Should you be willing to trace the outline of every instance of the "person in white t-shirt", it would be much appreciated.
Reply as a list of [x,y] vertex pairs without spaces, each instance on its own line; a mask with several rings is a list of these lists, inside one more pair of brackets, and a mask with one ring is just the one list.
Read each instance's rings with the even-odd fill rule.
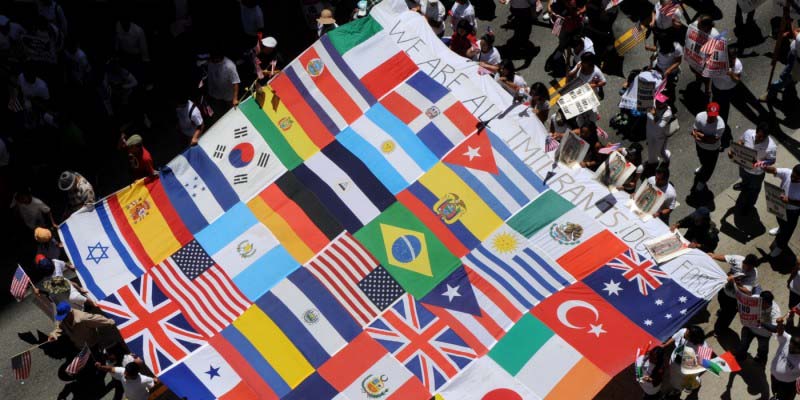
[[176,103],[176,113],[178,128],[184,138],[188,139],[190,145],[196,145],[204,131],[204,120],[199,108],[186,96],[181,96]]
[[668,102],[669,98],[662,93],[658,93],[655,97],[655,107],[650,108],[647,113],[646,130],[646,135],[648,150],[648,159],[646,163],[656,165],[659,163],[659,156],[661,162],[670,163],[671,152],[667,149],[667,142],[669,131],[669,126],[673,118],[673,114]]
[[95,366],[98,370],[110,373],[114,379],[121,381],[124,389],[124,393],[127,400],[147,400],[150,392],[158,381],[157,378],[153,378],[140,374],[140,366],[135,362],[127,363],[124,368],[104,365],[96,361]]
[[[704,33],[713,37],[719,36],[719,31],[714,26],[714,22],[713,18],[707,15],[701,15],[690,26],[695,28]],[[690,69],[695,76],[696,83],[702,84],[705,95],[710,96],[711,94],[710,79],[702,76],[702,71],[698,71],[694,68],[690,66]],[[687,30],[687,36],[689,34]]]
[[758,319],[758,326],[754,327],[742,326],[740,344],[735,352],[736,359],[740,361],[746,359],[750,345],[755,338],[758,342],[757,353],[755,361],[763,365],[766,364],[769,348],[769,343],[772,333],[776,331],[777,319],[781,317],[779,306],[774,301],[774,295],[769,291],[764,291],[758,294],[750,294],[754,297],[760,297],[761,301],[761,307]]
[[685,374],[681,372],[681,364],[684,349],[691,348],[695,354],[701,346],[708,346],[705,340],[705,333],[702,328],[696,325],[690,325],[679,330],[665,342],[660,346],[666,348],[674,344],[674,348],[670,356],[669,362],[670,366],[670,387],[680,390],[683,386]]
[[764,167],[764,171],[774,174],[780,181],[780,186],[783,191],[781,199],[786,205],[786,211],[787,219],[776,218],[779,226],[769,231],[770,235],[775,235],[776,239],[770,246],[772,250],[770,257],[777,257],[787,248],[789,240],[795,232],[800,214],[800,164],[796,164],[792,169],[784,168],[777,168],[773,166]]
[[462,19],[468,20],[477,31],[477,20],[475,14],[475,9],[469,0],[455,0],[449,13],[450,15],[450,26],[452,31],[455,32],[458,22]]
[[88,83],[92,69],[87,56],[83,50],[80,47],[75,37],[72,36],[67,38],[64,51],[63,52],[68,82],[74,86],[81,87]]
[[[789,296],[788,309],[791,311],[800,304],[800,272],[800,260],[797,261],[787,281],[787,285],[789,289]],[[793,314],[791,314],[789,318],[793,321]]]
[[719,116],[719,104],[712,102],[707,105],[706,111],[697,114],[691,133],[696,145],[696,150],[700,165],[695,171],[695,183],[692,189],[693,192],[704,190],[708,181],[712,175],[716,166],[719,154],[720,140],[725,129],[725,123]]
[[215,116],[221,116],[229,109],[238,105],[239,89],[240,80],[236,66],[231,60],[224,56],[220,50],[215,50],[211,52],[207,68],[207,88],[211,103]]
[[728,60],[729,67],[725,75],[712,78],[712,93],[714,101],[720,105],[720,115],[726,122],[728,119],[730,104],[737,92],[737,88],[742,77],[743,71],[743,67],[742,63],[737,56],[738,51],[736,47],[728,47]]
[[52,216],[50,207],[45,203],[31,194],[30,188],[23,187],[16,192],[10,206],[12,210],[19,218],[22,223],[32,232],[38,227],[53,227],[57,226]]
[[776,334],[777,338],[777,348],[772,360],[770,369],[771,373],[771,377],[770,382],[771,390],[774,395],[773,399],[782,400],[791,400],[795,398],[797,391],[796,386],[796,382],[800,377],[800,336],[792,336],[785,332],[784,318],[778,318]]
[[[769,84],[768,92],[758,100],[766,102],[773,102],[777,101],[777,95],[780,90],[788,91],[793,94],[796,94],[794,87],[796,83],[793,77],[792,72],[796,63],[800,62],[800,28],[793,30],[783,34],[794,38],[790,45],[790,49],[787,56],[787,61],[783,69],[778,78]],[[786,98],[786,93],[783,97]]]
[[730,267],[728,273],[727,283],[717,296],[720,307],[716,314],[717,319],[714,325],[714,332],[718,335],[729,328],[738,311],[738,304],[736,298],[736,293],[737,287],[742,287],[743,291],[750,292],[758,285],[758,273],[757,268],[760,264],[759,257],[754,254],[748,254],[747,256],[735,255],[727,255],[712,253],[707,254],[714,260],[727,263]]
[[665,224],[669,225],[670,214],[677,205],[677,196],[675,188],[669,181],[669,169],[664,165],[657,167],[654,176],[648,178],[647,182],[655,186],[664,193],[663,202],[659,210],[652,216],[655,218],[660,218]]
[[583,84],[589,84],[597,94],[601,88],[606,85],[607,81],[602,71],[596,64],[596,56],[591,53],[585,53],[581,56],[581,60],[567,75],[567,80],[569,81],[577,79]]
[[501,67],[495,77],[496,81],[510,94],[513,96],[517,96],[521,94],[526,94],[528,89],[527,84],[523,77],[515,72],[515,68],[511,60],[507,60],[501,64]]
[[[734,190],[740,190],[739,196],[737,197],[735,210],[740,215],[747,215],[752,211],[760,193],[765,175],[764,170],[758,167],[745,167],[739,166],[739,175],[742,180],[734,185]],[[763,121],[754,129],[749,129],[744,132],[738,143],[743,146],[757,151],[756,158],[756,162],[765,162],[771,165],[775,163],[777,152],[777,147],[775,143],[768,134],[769,128],[769,122]],[[733,157],[732,151],[728,151],[729,158]]]
[[479,65],[485,69],[495,73],[499,70],[502,60],[500,53],[494,45],[495,38],[493,34],[487,33],[481,37],[481,39],[477,41],[479,51],[474,55],[473,60],[479,62]]

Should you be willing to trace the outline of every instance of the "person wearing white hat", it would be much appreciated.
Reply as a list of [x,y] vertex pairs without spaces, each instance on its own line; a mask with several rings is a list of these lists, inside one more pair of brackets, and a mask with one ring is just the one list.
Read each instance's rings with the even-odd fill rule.
[[277,50],[278,42],[274,37],[269,36],[261,39],[255,61],[258,84],[263,86],[273,77],[280,73],[285,64],[283,55]]
[[317,36],[322,37],[326,33],[338,27],[338,26],[331,10],[326,8],[321,11],[319,18],[317,18]]
[[456,0],[453,5],[450,11],[450,26],[453,31],[455,31],[459,21],[463,19],[469,20],[473,27],[477,30],[477,20],[475,14],[475,9],[469,0]]
[[66,192],[67,196],[67,202],[65,212],[65,218],[85,205],[90,206],[95,202],[95,194],[92,186],[87,179],[77,172],[69,171],[63,171],[59,177],[58,186],[60,190]]

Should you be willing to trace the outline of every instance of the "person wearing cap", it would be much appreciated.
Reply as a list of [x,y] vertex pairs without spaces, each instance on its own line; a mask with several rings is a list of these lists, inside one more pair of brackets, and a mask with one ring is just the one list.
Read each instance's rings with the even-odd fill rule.
[[57,327],[48,335],[48,341],[56,341],[61,335],[66,335],[78,350],[86,346],[92,348],[102,340],[102,336],[98,330],[102,328],[116,326],[113,320],[98,314],[93,314],[71,308],[70,303],[66,301],[62,301],[57,304],[55,318],[57,322]]
[[668,226],[671,213],[677,205],[677,195],[674,186],[669,182],[670,172],[668,168],[664,165],[660,165],[655,171],[655,175],[647,179],[648,183],[655,186],[664,193],[663,201],[658,211],[656,211],[652,217],[661,219]]
[[237,106],[239,101],[239,92],[240,78],[235,64],[229,58],[225,57],[221,49],[215,47],[210,53],[207,69],[207,87],[210,103],[214,111],[214,117],[219,118],[232,107]]
[[338,25],[334,17],[332,10],[326,8],[321,11],[319,18],[317,18],[317,36],[322,37],[326,33],[338,27]]
[[[761,301],[761,307],[758,318],[758,325],[754,327],[743,326],[741,333],[739,346],[734,353],[737,360],[741,361],[747,358],[750,345],[755,338],[758,342],[757,353],[755,361],[763,365],[766,364],[769,347],[769,343],[772,333],[776,332],[777,319],[781,317],[780,308],[774,300],[774,295],[769,291],[764,291],[759,294],[753,294],[745,292],[753,297],[760,297]],[[743,288],[738,287],[740,291]]]
[[727,255],[712,253],[707,253],[711,258],[717,261],[724,262],[729,265],[729,270],[727,274],[727,282],[723,289],[718,295],[719,309],[716,314],[717,318],[714,325],[714,331],[716,335],[720,335],[723,331],[728,329],[738,311],[736,296],[737,287],[742,287],[744,291],[751,293],[758,285],[758,273],[757,268],[760,264],[759,258],[754,254],[749,254],[745,256],[731,254]]
[[91,206],[95,201],[95,194],[92,186],[87,179],[77,172],[69,171],[63,171],[59,177],[58,186],[60,190],[66,192],[67,198],[67,202],[65,211],[66,217],[84,206]]
[[34,229],[34,239],[36,243],[36,255],[43,255],[49,258],[60,258],[62,255],[63,246],[54,238],[50,229],[42,227],[38,227]]
[[446,9],[440,0],[420,0],[420,12],[427,20],[429,25],[433,31],[438,37],[442,37],[444,35],[445,27],[444,22],[446,15]]
[[475,9],[469,0],[455,0],[449,13],[450,15],[450,26],[452,31],[455,31],[459,21],[465,19],[469,21],[473,27],[477,30],[477,22],[475,14]]
[[[765,174],[763,169],[755,166],[747,167],[739,166],[739,174],[741,181],[735,184],[733,188],[740,191],[735,204],[735,208],[736,212],[742,215],[747,215],[753,210],[763,185]],[[756,150],[756,163],[761,163],[774,164],[777,156],[777,146],[773,140],[769,135],[769,122],[763,121],[758,124],[756,128],[745,130],[738,143],[744,147]],[[733,154],[731,150],[728,153],[729,158],[733,158]]]
[[[771,373],[770,382],[771,390],[774,395],[771,399],[780,400],[790,400],[794,399],[797,393],[796,382],[800,377],[800,336],[793,336],[785,331],[785,316],[777,319],[776,331],[777,345],[777,349],[772,359],[770,369]],[[792,315],[791,311],[786,315]]]
[[738,47],[733,46],[729,46],[727,51],[728,57],[728,63],[729,67],[724,75],[718,76],[711,78],[712,88],[712,93],[714,101],[718,103],[720,107],[720,115],[724,121],[728,121],[729,112],[730,108],[730,104],[736,93],[743,74],[743,65],[741,61],[738,57]]
[[673,118],[673,114],[668,102],[669,98],[662,93],[658,93],[655,97],[655,107],[651,107],[647,112],[646,131],[646,135],[648,150],[648,164],[656,165],[660,162],[669,163],[671,154],[667,147],[667,141],[670,123]]
[[719,242],[718,230],[715,223],[710,219],[710,210],[705,207],[699,207],[691,214],[685,217],[676,223],[670,226],[670,230],[674,232],[677,229],[687,229],[683,236],[690,242],[688,248],[697,248],[706,253],[713,252],[716,248]]
[[661,348],[667,348],[671,345],[674,345],[669,361],[670,365],[670,386],[675,389],[680,390],[684,388],[684,382],[688,376],[702,371],[697,370],[690,370],[681,368],[684,363],[684,355],[694,355],[695,359],[697,351],[701,346],[707,346],[705,339],[705,333],[702,328],[696,325],[690,325],[679,330],[665,342],[661,344]]
[[779,178],[783,194],[780,199],[786,204],[786,210],[787,220],[777,219],[778,227],[770,229],[769,234],[777,237],[770,247],[772,250],[770,257],[777,257],[788,247],[788,243],[796,229],[800,215],[800,164],[796,164],[792,169],[786,168],[778,168],[774,166],[767,166],[763,168],[766,172],[771,173]]
[[148,150],[143,145],[143,140],[141,136],[137,134],[127,137],[125,133],[120,134],[119,148],[127,151],[130,172],[133,179],[136,180],[154,175],[155,171],[152,158]]
[[356,20],[362,18],[366,16],[368,12],[368,4],[366,0],[361,0],[356,3],[356,7],[353,11],[351,18],[351,20]]
[[719,116],[719,104],[712,102],[707,105],[706,111],[697,114],[695,120],[691,133],[696,145],[696,150],[700,165],[695,171],[695,178],[692,192],[697,192],[705,190],[708,181],[712,175],[716,166],[719,154],[720,144],[720,140],[725,130],[725,123]]

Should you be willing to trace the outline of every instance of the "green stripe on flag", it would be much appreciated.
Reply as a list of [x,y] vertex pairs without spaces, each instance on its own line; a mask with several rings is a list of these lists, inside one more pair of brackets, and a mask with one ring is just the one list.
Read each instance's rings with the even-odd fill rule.
[[258,105],[253,96],[239,105],[241,111],[253,125],[268,144],[280,161],[286,168],[290,170],[301,164],[304,161],[298,155],[273,123]]
[[489,353],[490,357],[512,375],[516,375],[525,365],[542,347],[554,334],[546,325],[529,313],[526,313],[496,345],[492,349]]
[[554,191],[550,190],[543,193],[507,221],[508,225],[527,238],[529,238],[542,228],[547,226],[564,214],[574,208],[573,204]]
[[354,47],[365,41],[383,29],[381,25],[370,16],[350,22],[331,31],[327,34],[331,42],[338,52],[343,55],[348,51]]

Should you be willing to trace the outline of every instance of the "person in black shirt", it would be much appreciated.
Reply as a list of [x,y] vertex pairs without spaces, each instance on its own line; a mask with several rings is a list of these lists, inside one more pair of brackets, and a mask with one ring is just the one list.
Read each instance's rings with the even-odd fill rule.
[[694,213],[682,219],[677,223],[670,227],[671,232],[681,228],[687,229],[683,237],[690,242],[689,248],[697,248],[705,252],[713,252],[719,243],[718,230],[714,222],[711,221],[709,208],[704,207],[699,207]]

